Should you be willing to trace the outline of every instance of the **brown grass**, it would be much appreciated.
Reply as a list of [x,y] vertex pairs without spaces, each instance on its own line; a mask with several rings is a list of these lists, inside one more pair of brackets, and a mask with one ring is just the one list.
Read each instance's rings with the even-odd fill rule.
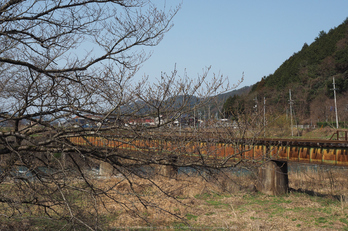
[[147,225],[164,226],[172,225],[177,222],[189,224],[188,214],[196,214],[199,210],[202,213],[209,213],[209,209],[204,212],[204,205],[202,208],[200,197],[210,195],[221,195],[223,194],[230,195],[230,193],[240,192],[240,188],[246,188],[248,181],[238,182],[234,179],[230,177],[225,177],[219,176],[207,180],[200,177],[179,176],[177,179],[168,179],[159,177],[153,181],[153,184],[146,180],[142,179],[134,179],[132,187],[129,183],[125,181],[121,183],[116,182],[120,179],[110,180],[105,184],[110,186],[116,183],[119,183],[115,188],[116,193],[113,199],[120,200],[124,199],[121,195],[127,195],[127,204],[122,204],[116,203],[112,200],[108,200],[103,210],[117,214],[118,218],[111,222],[110,225],[115,227],[149,226]]
[[[162,177],[156,177],[150,180],[142,179],[130,175],[131,185],[125,178],[117,177],[106,180],[98,179],[92,180],[96,187],[107,191],[109,196],[100,195],[95,208],[91,197],[79,195],[75,201],[80,207],[82,212],[95,214],[97,209],[100,219],[100,226],[106,230],[141,230],[142,227],[171,230],[199,230],[203,229],[210,230],[348,230],[348,187],[346,178],[348,170],[340,169],[309,168],[302,166],[299,172],[294,171],[289,173],[291,191],[286,195],[277,197],[264,195],[253,191],[250,185],[255,183],[255,179],[251,175],[243,176],[220,174],[213,176],[190,176],[180,175],[175,179],[169,179]],[[34,218],[25,218],[26,223],[31,225],[32,230],[39,229],[53,230],[57,226],[34,222]],[[78,180],[75,184],[83,185]],[[12,225],[16,221],[12,220]]]
[[303,138],[310,139],[329,139],[333,135],[336,130],[335,128],[328,127],[324,127],[322,128],[318,128],[313,130],[309,129],[307,129],[303,130],[302,135]]
[[[248,186],[255,181],[249,176],[242,177],[230,176],[219,176],[213,179],[205,180],[199,177],[192,177],[182,176],[177,179],[169,179],[159,178],[155,180],[156,185],[169,193],[170,198],[158,189],[144,180],[139,180],[133,190],[142,195],[143,204],[133,195],[128,197],[129,203],[137,209],[136,213],[110,201],[105,206],[116,215],[109,223],[110,227],[155,227],[163,229],[178,230],[188,227],[197,229],[250,230],[315,230],[346,229],[348,224],[348,206],[345,196],[348,190],[344,176],[346,172],[342,170],[329,173],[324,171],[318,172],[309,171],[305,173],[289,173],[290,185],[292,189],[288,195],[276,197],[248,191]],[[130,185],[125,182],[116,187],[124,192],[131,192]],[[336,179],[333,186],[331,180]]]

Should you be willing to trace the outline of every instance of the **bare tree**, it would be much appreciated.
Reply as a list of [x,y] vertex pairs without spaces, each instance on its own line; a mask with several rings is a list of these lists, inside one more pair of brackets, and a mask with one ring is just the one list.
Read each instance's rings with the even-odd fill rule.
[[[164,73],[152,84],[145,78],[139,81],[134,78],[142,63],[150,57],[143,48],[157,45],[172,26],[172,20],[181,6],[160,10],[152,1],[130,0],[80,0],[73,1],[35,0],[5,0],[0,3],[0,113],[0,154],[1,158],[0,187],[0,203],[1,217],[19,219],[30,217],[45,218],[62,229],[80,227],[97,230],[103,227],[102,216],[110,207],[108,203],[116,204],[125,210],[134,212],[136,217],[147,220],[139,211],[139,206],[163,209],[142,196],[142,192],[137,185],[137,179],[144,179],[157,187],[151,173],[155,166],[164,166],[175,168],[182,166],[199,168],[206,166],[207,152],[214,152],[208,146],[196,148],[187,144],[211,139],[203,131],[198,139],[179,130],[174,124],[182,119],[182,115],[193,112],[193,104],[198,108],[206,104],[212,96],[218,93],[225,81],[222,75],[214,76],[213,81],[208,81],[209,67],[196,79],[178,75],[176,70],[169,74]],[[115,174],[119,177],[113,181],[100,182],[93,172],[100,165],[110,174]],[[229,167],[228,159],[210,159],[210,166],[216,169]],[[178,153],[195,153],[192,157],[178,160]],[[119,190],[126,181],[129,188],[128,193]],[[167,189],[157,186],[164,195],[172,196]]]

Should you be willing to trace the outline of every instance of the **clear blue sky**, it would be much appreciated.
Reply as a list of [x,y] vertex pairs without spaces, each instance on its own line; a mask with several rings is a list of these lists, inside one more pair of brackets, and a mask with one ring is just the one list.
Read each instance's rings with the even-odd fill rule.
[[[287,59],[294,53],[299,51],[304,43],[311,44],[322,29],[326,32],[342,23],[348,16],[348,0],[288,0],[284,1],[278,0],[247,0],[243,1],[225,0],[216,1],[210,0],[183,0],[181,9],[174,19],[174,27],[166,35],[161,43],[152,49],[154,54],[143,66],[137,74],[139,77],[147,74],[152,81],[159,77],[161,72],[171,73],[175,64],[180,75],[183,75],[185,68],[190,78],[195,78],[206,66],[212,66],[210,77],[214,73],[219,73],[228,76],[230,83],[235,83],[245,72],[245,78],[240,87],[254,84],[264,76],[271,74]],[[174,0],[167,0],[167,5],[181,2]]]

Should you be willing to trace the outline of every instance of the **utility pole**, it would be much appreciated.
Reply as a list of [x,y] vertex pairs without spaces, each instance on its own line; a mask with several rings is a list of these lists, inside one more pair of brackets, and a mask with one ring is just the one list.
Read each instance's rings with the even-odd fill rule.
[[255,112],[256,114],[257,112],[258,107],[257,109],[258,105],[257,96],[254,98],[255,104],[254,108]]
[[196,108],[194,105],[194,132],[196,132]]
[[266,122],[265,112],[266,110],[265,104],[266,106],[266,100],[264,96],[264,108],[263,112],[264,120],[264,138],[265,136]]
[[180,112],[179,123],[180,127],[179,134],[181,137],[181,131],[182,127],[181,123],[182,123],[181,113]]
[[339,128],[338,119],[337,105],[336,98],[336,92],[335,83],[335,79],[333,76],[333,89],[332,89],[334,92],[334,96],[335,110],[336,122],[336,126],[337,130]]
[[211,115],[210,112],[211,114],[210,108],[210,104],[208,107],[208,118],[210,121]]
[[[180,111],[180,118],[179,122],[180,126],[180,132],[179,133],[181,137],[182,123],[182,115]],[[184,94],[182,97],[182,109],[184,106]]]
[[291,128],[292,138],[293,136],[293,123],[292,112],[292,108],[293,100],[291,98],[291,89],[289,89],[289,95],[290,99],[289,97],[290,111],[290,116],[291,124]]

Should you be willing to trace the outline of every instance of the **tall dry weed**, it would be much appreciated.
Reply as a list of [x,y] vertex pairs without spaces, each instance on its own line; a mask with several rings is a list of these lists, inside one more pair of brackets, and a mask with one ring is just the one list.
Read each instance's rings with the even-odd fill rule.
[[289,171],[289,187],[298,190],[303,190],[312,191],[313,193],[329,195],[336,196],[344,195],[348,195],[348,186],[347,181],[348,169],[346,168],[321,166],[305,165],[299,165],[298,171]]
[[168,224],[175,222],[187,222],[186,215],[197,209],[199,203],[197,198],[208,195],[231,194],[239,192],[241,190],[248,189],[249,185],[253,183],[253,178],[248,176],[242,177],[231,174],[220,173],[207,176],[179,174],[175,179],[171,179],[160,176],[150,179],[139,178],[133,177],[131,183],[126,179],[116,178],[97,182],[103,189],[108,191],[109,197],[103,197],[103,203],[100,203],[99,210],[106,216],[110,216],[110,227],[127,227],[137,225],[156,225],[156,226]]

